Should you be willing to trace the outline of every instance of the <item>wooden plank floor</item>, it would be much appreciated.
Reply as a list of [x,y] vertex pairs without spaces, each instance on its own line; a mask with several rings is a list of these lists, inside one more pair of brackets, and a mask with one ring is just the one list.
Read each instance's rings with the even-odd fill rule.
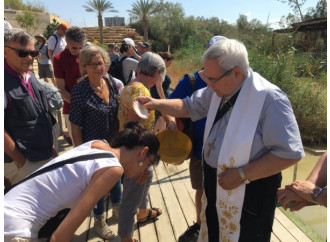
[[[189,160],[178,166],[168,165],[161,162],[158,166],[154,168],[154,174],[153,181],[150,188],[150,206],[162,208],[163,214],[152,221],[141,224],[135,224],[134,238],[142,242],[175,242],[181,234],[185,231],[187,227],[193,224],[195,220],[195,208],[194,199],[195,193],[191,186],[189,176]],[[276,208],[273,230],[271,241],[275,242],[280,241],[287,242],[296,241],[303,242],[312,241],[302,232],[284,215]],[[76,242],[87,241],[91,241],[96,242],[103,240],[98,238],[93,229],[93,220],[89,216],[76,232],[72,241]],[[117,221],[112,216],[111,202],[106,201],[107,215],[107,222],[111,227],[113,231],[117,234]],[[112,241],[117,242],[121,240],[118,236]]]

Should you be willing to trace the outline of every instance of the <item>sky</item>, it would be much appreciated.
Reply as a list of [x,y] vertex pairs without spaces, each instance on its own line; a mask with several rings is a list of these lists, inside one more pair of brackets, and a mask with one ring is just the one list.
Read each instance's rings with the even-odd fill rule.
[[[261,21],[264,25],[268,21],[274,29],[279,28],[277,24],[282,16],[294,12],[287,3],[283,3],[277,0],[232,0],[228,1],[218,0],[164,0],[168,2],[180,3],[185,11],[185,16],[202,16],[206,18],[216,17],[220,20],[225,20],[230,23],[235,23],[240,14],[246,15],[248,20],[257,19]],[[71,23],[71,25],[81,27],[93,27],[97,26],[97,18],[96,13],[92,13],[86,12],[82,5],[86,4],[87,0],[38,0],[43,3],[44,3],[47,11],[54,14]],[[109,0],[118,12],[118,13],[105,12],[103,17],[115,17],[113,16],[125,17],[125,22],[129,23],[129,16],[128,11],[136,0]],[[307,0],[302,9],[304,15],[308,10],[308,8],[316,6],[318,0]]]

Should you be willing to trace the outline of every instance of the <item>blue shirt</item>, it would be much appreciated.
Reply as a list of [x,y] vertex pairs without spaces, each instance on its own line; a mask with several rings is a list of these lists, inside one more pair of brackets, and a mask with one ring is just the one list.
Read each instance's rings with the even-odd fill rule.
[[[261,112],[252,144],[249,162],[257,159],[269,152],[278,157],[286,159],[296,159],[304,157],[304,152],[298,126],[289,100],[284,92],[279,89],[270,89],[267,94]],[[184,99],[184,101],[189,112],[192,120],[198,120],[207,116],[213,92],[212,88],[206,87],[206,88],[196,91],[192,97]],[[227,126],[232,110],[230,110],[218,121],[214,124],[206,141],[206,143],[211,143],[216,136],[215,149],[211,151],[209,157],[205,159],[206,163],[216,169],[218,161],[219,150],[222,144]],[[209,148],[206,144],[203,152],[207,153]]]
[[[206,118],[203,118],[194,122],[193,123],[193,137],[194,135],[193,144],[193,152],[194,156],[200,159],[202,158],[202,154],[203,140]],[[180,80],[173,92],[169,95],[168,99],[183,99],[192,95],[192,87],[188,77],[184,75],[184,78]],[[200,71],[196,71],[194,74],[196,79],[195,87],[195,91],[203,88],[207,86],[205,82],[203,81],[198,73]]]

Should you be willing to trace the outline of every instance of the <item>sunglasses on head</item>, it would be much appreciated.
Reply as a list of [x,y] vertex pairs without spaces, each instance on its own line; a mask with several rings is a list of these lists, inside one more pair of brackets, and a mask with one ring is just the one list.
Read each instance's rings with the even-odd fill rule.
[[22,57],[27,57],[29,54],[31,57],[35,57],[39,55],[39,51],[28,51],[14,48],[9,46],[4,46],[11,49],[15,51],[18,55],[18,56],[24,58]]

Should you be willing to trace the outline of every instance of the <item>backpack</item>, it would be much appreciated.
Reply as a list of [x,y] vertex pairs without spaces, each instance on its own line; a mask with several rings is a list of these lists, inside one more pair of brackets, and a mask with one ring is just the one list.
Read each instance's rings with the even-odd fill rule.
[[119,58],[112,62],[109,69],[108,68],[108,72],[111,76],[120,80],[124,83],[124,85],[128,84],[130,82],[132,75],[132,70],[129,77],[129,80],[126,82],[124,79],[123,73],[123,69],[122,62],[128,57],[124,56],[119,60]]
[[58,111],[62,108],[63,104],[63,101],[62,96],[59,89],[56,87],[50,84],[40,80],[38,80],[39,82],[42,86],[45,92],[45,93],[47,100],[48,110],[49,112]]
[[[177,126],[178,130],[181,131],[187,135],[188,135],[192,142],[193,138],[193,123],[191,119],[189,118],[176,118]],[[189,79],[191,86],[191,94],[193,94],[196,90],[196,78],[193,72],[188,74],[184,74],[186,75],[184,77]]]
[[[53,36],[55,39],[56,40],[55,43],[53,51],[54,51],[58,43],[58,36],[55,34],[54,34],[49,37]],[[46,47],[46,55],[49,60],[50,58],[48,52],[48,44]]]

